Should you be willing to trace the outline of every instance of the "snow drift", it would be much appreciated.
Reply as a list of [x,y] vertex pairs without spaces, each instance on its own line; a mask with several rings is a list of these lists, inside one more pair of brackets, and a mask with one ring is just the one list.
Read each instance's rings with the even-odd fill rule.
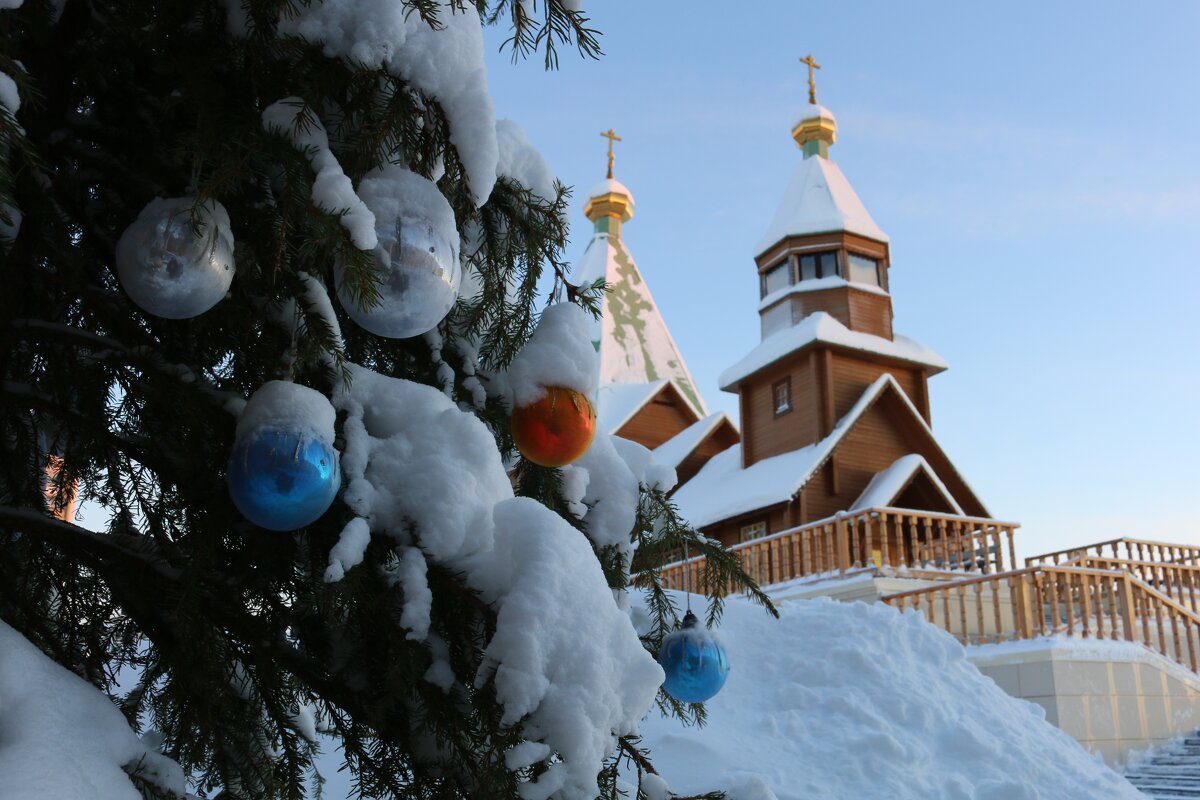
[[706,704],[710,719],[705,729],[685,728],[677,721],[654,715],[643,723],[642,732],[661,776],[676,794],[724,789],[732,800],[843,800],[850,798],[901,800],[1066,800],[1094,798],[1139,800],[1143,795],[1044,719],[1042,708],[1007,695],[966,660],[963,647],[915,613],[901,614],[888,606],[818,600],[785,602],[778,621],[743,599],[729,599],[720,633],[730,655],[731,672],[724,690]]

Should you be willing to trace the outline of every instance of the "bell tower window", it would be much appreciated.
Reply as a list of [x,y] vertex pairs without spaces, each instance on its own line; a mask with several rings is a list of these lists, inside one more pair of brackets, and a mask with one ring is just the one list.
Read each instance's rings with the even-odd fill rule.
[[791,409],[790,394],[790,378],[773,384],[773,396],[774,416],[777,417],[790,411]]
[[801,255],[799,261],[801,281],[820,278],[835,277],[839,275],[837,251],[827,251],[829,252],[808,253]]
[[877,260],[856,254],[848,253],[849,277],[851,282],[861,283],[876,286],[881,286],[879,271],[879,264]]
[[788,258],[763,273],[761,280],[760,294],[761,298],[788,286],[793,283],[791,259]]

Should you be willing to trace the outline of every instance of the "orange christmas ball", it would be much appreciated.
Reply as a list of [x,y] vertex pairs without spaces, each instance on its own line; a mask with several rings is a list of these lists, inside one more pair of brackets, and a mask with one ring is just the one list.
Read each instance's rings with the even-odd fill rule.
[[548,387],[543,398],[531,404],[514,409],[512,416],[512,432],[517,448],[526,459],[545,467],[561,467],[578,459],[587,451],[594,437],[596,428],[596,413],[592,403],[584,394],[562,387]]

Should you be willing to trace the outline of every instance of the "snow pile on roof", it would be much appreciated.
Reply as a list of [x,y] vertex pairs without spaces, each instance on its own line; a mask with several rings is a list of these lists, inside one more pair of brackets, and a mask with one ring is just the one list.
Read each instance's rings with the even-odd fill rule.
[[804,107],[804,110],[800,116],[799,121],[815,119],[826,119],[836,124],[836,119],[833,113],[827,108],[822,105],[810,103]]
[[719,378],[720,389],[728,391],[740,380],[792,353],[816,343],[829,344],[872,353],[925,366],[935,371],[948,369],[948,363],[933,350],[913,340],[897,334],[893,340],[846,328],[840,321],[825,312],[816,312],[807,316],[796,325],[771,334],[739,361],[722,372]]
[[322,45],[326,56],[343,59],[352,67],[384,68],[435,99],[445,112],[450,124],[450,136],[466,171],[475,206],[483,205],[495,184],[498,152],[494,105],[488,91],[484,61],[481,22],[475,5],[467,4],[440,7],[438,17],[439,28],[435,30],[407,5],[389,0],[324,0],[324,2],[290,6],[279,20],[278,31],[281,36],[291,35]]
[[[462,411],[437,388],[380,375],[353,365],[349,386],[340,385],[334,403],[346,414],[341,461],[347,484],[342,500],[358,516],[339,543],[338,562],[353,567],[354,547],[381,535],[403,554],[405,568],[392,574],[406,600],[401,621],[415,640],[428,637],[431,599],[424,566],[429,562],[464,576],[465,582],[496,610],[497,624],[478,675],[452,675],[448,661],[435,661],[426,678],[449,691],[457,680],[463,692],[492,683],[506,724],[519,726],[528,743],[510,754],[510,767],[546,764],[537,782],[522,785],[523,798],[542,800],[559,791],[563,797],[596,797],[596,776],[617,735],[631,734],[652,704],[663,677],[612,594],[589,540],[550,509],[528,498],[515,498],[492,433],[476,415]],[[637,503],[636,479],[620,457],[587,460],[588,525],[593,514],[622,525],[627,538],[633,512],[612,508],[599,512],[601,498],[611,498],[616,505]],[[559,386],[570,378],[547,378]],[[364,521],[371,537],[361,536]]]
[[142,741],[131,729],[115,705],[98,690],[44,655],[12,628],[0,621],[0,796],[7,800],[41,800],[45,798],[93,798],[97,800],[140,800],[142,794],[134,788],[125,769],[140,767],[139,776],[168,793],[182,797],[185,785],[181,768]]
[[702,441],[720,425],[723,420],[728,422],[728,416],[723,412],[717,412],[696,422],[653,450],[654,462],[677,468],[681,462],[689,456]]
[[864,283],[848,281],[841,277],[833,276],[823,278],[809,279],[781,288],[763,297],[760,302],[757,310],[762,311],[789,296],[835,288],[849,287],[864,292],[881,296],[889,296],[887,291],[881,287]]
[[597,409],[598,417],[598,430],[614,434],[627,422],[666,385],[665,379],[647,383],[612,383],[602,384],[598,391]]
[[963,510],[926,460],[920,454],[908,454],[899,458],[890,466],[875,475],[861,494],[850,507],[850,511],[891,506],[896,497],[904,491],[919,471],[924,472],[941,494],[958,514],[964,514]]
[[708,725],[698,730],[655,715],[643,722],[642,733],[658,771],[674,793],[689,794],[725,789],[730,800],[841,800],[852,798],[887,798],[891,800],[1043,800],[1063,798],[1145,800],[1139,792],[1045,720],[1041,707],[1009,696],[968,662],[963,647],[915,613],[901,614],[888,606],[818,600],[783,602],[779,621],[742,598],[730,597],[720,631],[732,668],[724,689],[707,703]]
[[761,254],[787,236],[841,231],[857,234],[881,242],[889,242],[888,237],[875,223],[837,164],[823,157],[809,157],[801,161],[791,179],[771,225],[755,247],[754,253]]
[[629,199],[631,212],[635,209],[635,203],[632,194],[628,188],[621,182],[611,178],[609,178],[591,187],[586,195],[589,199],[600,197],[607,194],[612,193],[625,195]]

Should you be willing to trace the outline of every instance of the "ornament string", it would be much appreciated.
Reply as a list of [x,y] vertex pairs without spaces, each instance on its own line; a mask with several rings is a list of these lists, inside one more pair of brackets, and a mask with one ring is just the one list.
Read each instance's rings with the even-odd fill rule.
[[689,562],[689,558],[688,545],[686,540],[683,541],[683,556],[684,576],[686,599],[686,610],[689,615],[691,613],[690,600],[692,590],[691,579],[691,568]]

